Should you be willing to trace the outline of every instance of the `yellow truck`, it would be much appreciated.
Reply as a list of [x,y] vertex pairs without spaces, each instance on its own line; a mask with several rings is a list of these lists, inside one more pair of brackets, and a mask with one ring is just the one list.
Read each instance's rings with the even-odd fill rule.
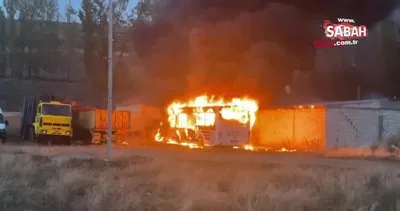
[[21,137],[25,140],[36,141],[40,144],[46,144],[50,143],[59,144],[71,144],[71,139],[73,135],[72,123],[72,108],[70,104],[62,103],[53,97],[45,96],[40,97],[34,96],[28,96],[24,98],[20,131]]

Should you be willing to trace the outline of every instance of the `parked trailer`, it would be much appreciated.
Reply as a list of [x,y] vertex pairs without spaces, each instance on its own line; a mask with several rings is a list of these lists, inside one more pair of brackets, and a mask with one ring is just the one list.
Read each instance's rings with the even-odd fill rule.
[[121,104],[116,106],[116,110],[123,110],[131,112],[131,116],[130,121],[131,119],[130,129],[127,133],[131,144],[149,144],[153,143],[153,139],[156,133],[160,123],[163,119],[162,109],[154,106],[142,104]]
[[[107,109],[89,108],[73,108],[73,117],[74,139],[77,140],[82,141],[86,144],[101,144],[107,142],[108,122],[108,113]],[[112,132],[113,136],[112,139],[114,143],[122,143],[126,132],[130,129],[130,118],[131,116],[130,111],[118,110],[114,110],[112,116]]]

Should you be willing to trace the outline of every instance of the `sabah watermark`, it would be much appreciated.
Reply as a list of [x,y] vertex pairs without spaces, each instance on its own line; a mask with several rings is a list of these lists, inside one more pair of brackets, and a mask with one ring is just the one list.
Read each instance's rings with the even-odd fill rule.
[[328,48],[341,47],[343,48],[345,46],[354,45],[358,44],[358,40],[354,39],[353,40],[335,41],[330,41],[319,39],[321,40],[315,40],[313,43],[314,47],[317,48]]
[[329,20],[325,20],[322,26],[323,30],[324,30],[324,34],[327,40],[319,39],[321,40],[314,40],[313,44],[315,48],[324,48],[331,47],[329,48],[340,47],[357,45],[359,40],[368,36],[368,30],[366,26],[362,25],[357,26],[354,19],[341,18],[337,18],[337,23],[333,23]]

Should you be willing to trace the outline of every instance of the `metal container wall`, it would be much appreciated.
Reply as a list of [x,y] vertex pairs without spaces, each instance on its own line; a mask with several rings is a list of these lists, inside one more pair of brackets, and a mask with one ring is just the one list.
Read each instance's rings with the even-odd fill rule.
[[326,137],[326,109],[323,107],[310,107],[306,108],[297,108],[293,110],[295,115],[294,120],[294,137],[293,144],[294,148],[304,150],[315,151],[319,151],[325,149]]
[[344,107],[340,108],[329,108],[327,112],[327,149],[344,148],[351,148],[365,146],[369,146],[378,140],[380,135],[379,129],[379,125],[381,121],[379,109],[367,108],[347,108]]
[[266,110],[258,112],[258,123],[259,139],[257,145],[270,148],[281,148],[284,146],[290,145],[291,140],[293,140],[293,127],[294,123],[293,121],[294,113],[292,109],[272,109],[270,110]]
[[380,140],[386,139],[400,132],[400,103],[375,100],[358,101],[327,103],[323,106],[315,107],[310,106],[282,109],[276,109],[264,110],[259,112],[256,126],[252,132],[254,137],[258,138],[253,144],[269,148],[274,148],[281,147],[315,151],[326,149],[368,147]]
[[260,111],[258,117],[259,118],[257,131],[259,131],[259,140],[256,144],[267,148],[280,148],[284,147],[286,148],[313,151],[324,150],[326,141],[325,139],[326,117],[326,109],[322,107],[315,108],[311,107],[306,108],[274,109]]
[[133,131],[142,131],[149,127],[154,127],[159,125],[160,121],[162,121],[163,117],[162,115],[162,111],[156,107],[152,106],[145,105],[141,105],[137,104],[139,105],[133,105],[117,106],[117,110],[124,110],[131,111],[131,119],[130,130]]
[[[116,110],[115,109],[112,113],[112,124],[113,130],[129,130],[130,128],[130,115],[131,117],[130,111]],[[101,129],[107,129],[108,125],[108,111],[104,109],[96,109],[96,128]]]
[[[96,131],[100,131],[107,130],[108,122],[108,114],[106,109],[93,109],[95,110],[87,111],[83,111],[78,113],[78,124],[83,128],[90,130]],[[130,128],[130,111],[126,111],[116,110],[118,111],[113,111],[112,118],[113,116],[112,123],[113,130],[129,130]]]
[[30,135],[30,129],[32,125],[32,124],[35,120],[36,113],[37,109],[38,100],[36,96],[26,96],[23,101],[22,109],[21,110],[22,114],[21,118],[20,135],[24,140],[28,140]]
[[380,119],[381,123],[379,126],[379,135],[380,133],[379,139],[386,139],[400,132],[400,110],[391,110],[387,109],[385,110],[381,110],[381,114]]

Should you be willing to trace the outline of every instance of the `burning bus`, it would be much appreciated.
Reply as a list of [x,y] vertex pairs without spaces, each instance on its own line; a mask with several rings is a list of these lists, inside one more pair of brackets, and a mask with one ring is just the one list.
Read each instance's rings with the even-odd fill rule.
[[168,118],[167,122],[162,122],[154,138],[157,142],[169,144],[176,144],[196,148],[212,146],[244,147],[250,143],[250,131],[256,120],[256,113],[258,109],[258,103],[254,100],[243,98],[234,98],[230,101],[226,101],[222,98],[218,99],[206,96],[200,96],[186,103],[175,102],[169,105],[167,110]]

